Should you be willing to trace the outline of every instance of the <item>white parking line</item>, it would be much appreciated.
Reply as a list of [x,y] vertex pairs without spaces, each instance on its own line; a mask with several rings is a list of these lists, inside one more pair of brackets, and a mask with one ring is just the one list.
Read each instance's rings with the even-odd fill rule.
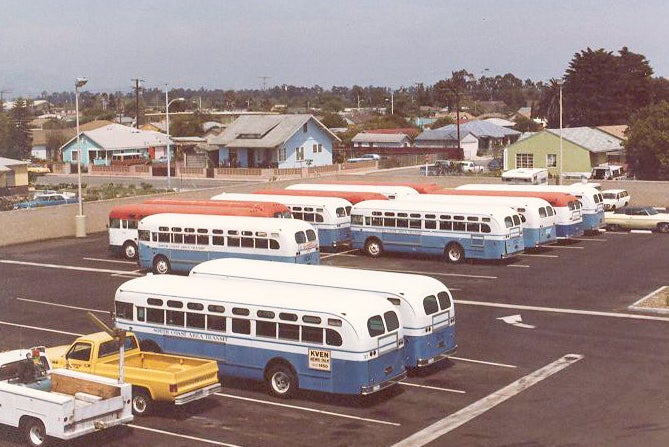
[[630,314],[610,312],[592,311],[575,309],[555,308],[509,304],[488,302],[461,300],[454,300],[455,304],[511,309],[556,313],[606,317],[628,319],[642,320],[661,321],[669,322],[669,317]]
[[223,397],[268,405],[308,412],[344,418],[385,425],[400,426],[401,424],[392,422],[373,419],[359,417],[345,414],[313,409],[311,408],[297,406],[262,400],[221,393],[215,393],[215,395]]
[[72,335],[78,337],[84,334],[64,331],[44,328],[14,323],[4,321],[0,321],[0,325],[5,325],[9,326],[35,330],[55,333],[67,335]]
[[400,382],[401,385],[413,387],[426,389],[454,393],[461,394],[465,394],[466,392],[462,390],[451,389],[447,388],[439,387],[424,385],[417,384],[406,382]]
[[124,264],[137,265],[137,262],[117,259],[110,259],[98,258],[84,257],[83,259],[85,260],[98,262],[102,262],[115,263]]
[[20,301],[30,302],[40,304],[58,307],[62,307],[71,309],[87,311],[100,313],[109,314],[109,311],[104,311],[96,309],[80,307],[67,305],[45,301],[17,297],[16,299]]
[[500,363],[490,362],[478,360],[464,358],[452,356],[449,356],[449,359],[480,364],[509,368],[517,368],[517,366],[513,365],[506,364]]
[[333,253],[322,255],[320,257],[321,259],[325,259],[336,256],[348,255],[349,254],[358,251],[357,249],[352,249],[354,250],[349,250],[341,252]]
[[405,439],[393,445],[393,447],[418,447],[423,446],[435,440],[470,421],[509,399],[564,369],[583,359],[583,355],[569,354],[517,380],[509,385],[450,415]]
[[194,441],[221,446],[230,447],[241,447],[235,444],[225,443],[213,440],[180,434],[152,428],[140,426],[135,424],[127,424],[134,429],[138,429],[161,434],[189,440]]
[[6,264],[21,265],[40,267],[59,269],[68,270],[81,271],[101,273],[116,274],[130,275],[139,276],[143,276],[143,275],[121,270],[101,269],[85,267],[73,266],[50,264],[32,262],[11,260],[0,260],[0,263]]
[[523,253],[519,255],[521,256],[530,257],[535,257],[552,258],[556,258],[560,257],[558,255],[542,254],[527,253]]
[[587,241],[600,242],[607,242],[607,239],[593,238],[577,238],[571,240],[578,241],[582,241],[589,242]]
[[585,248],[581,246],[577,246],[563,245],[554,244],[550,246],[551,248],[566,249],[583,249]]
[[513,267],[526,268],[530,268],[530,265],[516,264],[510,264],[506,266],[509,267]]

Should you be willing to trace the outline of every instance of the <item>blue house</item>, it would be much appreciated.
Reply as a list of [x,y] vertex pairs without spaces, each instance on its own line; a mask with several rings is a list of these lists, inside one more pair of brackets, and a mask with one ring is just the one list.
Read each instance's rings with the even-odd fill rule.
[[310,114],[259,114],[257,115],[242,115],[229,125],[221,134],[210,137],[208,141],[211,161],[217,166],[299,168],[309,166],[332,165],[333,144],[341,140]]
[[[136,157],[148,160],[158,158],[165,155],[168,139],[167,135],[153,131],[144,131],[118,124],[110,124],[90,131],[80,132],[80,144],[82,156],[82,164],[86,165],[90,163],[97,165],[110,165],[113,160],[121,160]],[[68,163],[75,163],[80,159],[76,135],[61,147],[63,162]]]

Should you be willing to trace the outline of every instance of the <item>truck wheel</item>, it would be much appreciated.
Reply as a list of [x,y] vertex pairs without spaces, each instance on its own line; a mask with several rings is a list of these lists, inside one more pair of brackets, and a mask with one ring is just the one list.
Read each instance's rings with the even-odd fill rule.
[[153,263],[153,273],[158,274],[169,274],[171,270],[170,261],[164,256],[160,255],[155,257]]
[[298,380],[291,368],[287,365],[279,363],[270,367],[267,374],[267,378],[268,390],[271,395],[282,398],[290,398],[294,396],[298,387]]
[[27,418],[22,424],[22,429],[26,442],[32,447],[45,447],[49,444],[44,425],[41,420],[34,418]]
[[147,390],[141,388],[137,388],[132,390],[132,411],[135,416],[141,416],[145,415],[149,413],[152,406],[152,400]]
[[125,258],[129,260],[133,260],[137,258],[137,245],[133,242],[129,241],[123,244],[123,253]]

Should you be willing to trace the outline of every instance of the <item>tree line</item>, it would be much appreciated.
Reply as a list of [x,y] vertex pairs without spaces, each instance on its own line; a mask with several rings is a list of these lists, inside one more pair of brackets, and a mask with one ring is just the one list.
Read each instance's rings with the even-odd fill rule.
[[[642,145],[637,127],[647,118],[662,112],[663,102],[669,102],[669,80],[655,76],[647,58],[624,47],[617,51],[587,48],[574,55],[562,77],[544,81],[522,80],[510,73],[492,76],[483,75],[477,76],[466,70],[453,71],[449,76],[431,85],[420,83],[395,89],[379,86],[332,86],[329,90],[317,85],[308,87],[283,84],[261,89],[232,90],[175,88],[169,91],[169,98],[183,97],[185,101],[173,102],[169,111],[193,110],[197,112],[192,119],[175,118],[171,134],[178,136],[191,135],[198,125],[210,118],[206,113],[211,110],[287,111],[318,114],[330,127],[342,127],[346,124],[338,113],[349,107],[375,111],[366,127],[411,127],[408,118],[424,116],[426,108],[447,108],[451,111],[466,111],[475,115],[492,110],[509,114],[523,107],[531,107],[531,117],[545,119],[550,128],[558,128],[562,109],[562,126],[569,127],[629,124],[628,156],[636,168],[647,176],[659,176],[663,171],[658,168],[669,164],[669,123],[666,128],[643,125],[644,133],[654,135],[652,149],[647,141]],[[140,89],[139,102],[134,91],[98,92],[84,91],[80,93],[81,122],[97,119],[113,120],[120,115],[138,117],[140,123],[145,122],[144,112],[165,110],[165,91],[155,88]],[[26,159],[30,152],[29,120],[34,116],[29,100],[19,98],[11,112],[0,111],[0,156]],[[44,99],[55,108],[73,110],[74,92],[44,92],[36,99]],[[520,119],[515,128],[522,131],[538,130],[532,121]],[[57,128],[72,124],[53,121],[44,127]],[[440,121],[436,125],[444,125],[449,121]],[[660,119],[655,125],[665,125]]]

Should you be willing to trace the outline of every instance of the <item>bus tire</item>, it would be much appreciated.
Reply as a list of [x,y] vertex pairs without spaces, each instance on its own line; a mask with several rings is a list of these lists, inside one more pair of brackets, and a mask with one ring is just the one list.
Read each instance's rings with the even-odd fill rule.
[[270,365],[266,373],[266,380],[269,394],[273,396],[286,399],[291,398],[295,395],[298,387],[298,379],[291,366],[283,362],[277,362]]
[[445,251],[445,256],[447,261],[454,264],[461,263],[465,259],[465,255],[464,250],[460,244],[453,242],[446,246]]
[[153,401],[149,393],[146,389],[138,387],[133,387],[132,392],[132,413],[136,416],[141,416],[149,414],[152,408]]
[[669,233],[669,223],[663,222],[657,224],[657,231],[660,233]]
[[376,238],[369,238],[365,243],[365,251],[367,255],[373,258],[376,258],[382,255],[383,251],[383,246],[380,240]]
[[41,420],[33,417],[25,417],[21,419],[20,425],[21,431],[28,445],[32,447],[45,447],[49,445],[49,439],[47,436],[44,424]]
[[137,258],[138,253],[137,252],[137,246],[134,242],[130,241],[128,241],[124,243],[122,250],[124,257],[129,260],[133,260]]
[[154,258],[153,263],[153,273],[158,274],[169,274],[171,271],[171,266],[169,260],[164,255],[159,255]]

